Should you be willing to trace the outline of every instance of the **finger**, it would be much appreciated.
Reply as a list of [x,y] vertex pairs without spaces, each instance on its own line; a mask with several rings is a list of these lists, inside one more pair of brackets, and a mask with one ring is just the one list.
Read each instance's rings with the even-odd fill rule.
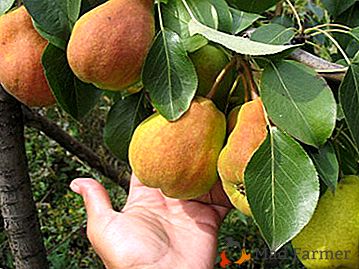
[[126,206],[125,206],[124,210],[128,205],[128,204],[132,204],[137,202],[146,200],[146,201],[150,200],[163,199],[163,197],[159,189],[151,188],[147,187],[141,183],[139,179],[132,173],[130,184],[130,188]]
[[201,202],[215,205],[227,208],[233,208],[233,206],[230,201],[223,189],[221,182],[218,180],[215,184],[210,191],[210,192],[195,199],[196,201],[200,201]]
[[94,179],[86,178],[80,178],[72,181],[70,188],[75,192],[79,194],[83,197],[85,206],[89,219],[96,219],[100,220],[102,216],[111,210],[113,210],[109,196],[107,192],[103,186]]

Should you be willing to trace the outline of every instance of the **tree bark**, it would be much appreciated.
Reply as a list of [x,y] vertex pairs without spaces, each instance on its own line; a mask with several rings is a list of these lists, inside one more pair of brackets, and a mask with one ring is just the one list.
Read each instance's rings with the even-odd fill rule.
[[46,251],[42,239],[35,203],[32,195],[30,178],[28,172],[27,162],[24,141],[24,129],[22,117],[21,105],[13,98],[6,93],[0,85],[0,207],[1,213],[4,219],[4,228],[9,240],[9,244],[15,260],[15,265],[17,269],[45,269],[49,268],[46,256]]

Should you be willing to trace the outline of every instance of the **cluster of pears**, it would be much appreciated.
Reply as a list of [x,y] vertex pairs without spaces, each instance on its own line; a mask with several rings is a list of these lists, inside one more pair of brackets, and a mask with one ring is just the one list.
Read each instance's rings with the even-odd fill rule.
[[[155,31],[153,9],[154,0],[110,0],[86,13],[76,22],[71,35],[67,49],[68,62],[75,75],[84,82],[91,83],[102,89],[118,91],[124,90],[140,81],[141,71],[144,61],[152,42]],[[40,107],[52,105],[55,101],[44,74],[41,58],[44,50],[48,43],[45,39],[40,36],[34,27],[31,17],[24,6],[23,6],[0,17],[0,82],[9,93],[25,104],[31,107]]]
[[213,101],[205,97],[209,93],[219,74],[229,62],[229,58],[221,48],[214,45],[209,44],[189,55],[196,69],[199,81],[197,95],[192,102],[188,111],[178,120],[174,122],[168,121],[157,112],[139,125],[135,131],[130,144],[129,153],[130,164],[137,177],[147,186],[161,189],[166,196],[181,199],[192,199],[208,192],[218,179],[217,168],[218,157],[225,141],[226,133],[226,120],[224,115],[217,107],[224,107],[231,81],[232,77],[226,77],[220,85],[218,93],[213,96]]
[[[253,154],[264,141],[267,135],[267,124],[262,103],[260,97],[236,108],[231,112],[227,122],[225,116],[210,99],[198,96],[193,100],[189,109],[180,119],[174,122],[167,121],[164,117],[157,113],[149,117],[137,127],[132,138],[129,149],[129,161],[134,173],[142,183],[149,187],[158,188],[168,197],[180,199],[193,199],[208,193],[220,176],[224,189],[234,206],[247,215],[251,215],[250,209],[243,185],[244,171]],[[227,141],[225,136],[229,133]]]
[[31,107],[39,107],[48,106],[54,104],[55,100],[49,87],[45,77],[43,67],[41,63],[41,58],[44,50],[48,42],[40,36],[33,26],[31,18],[24,6],[12,11],[0,17],[0,82],[6,91],[23,103]]

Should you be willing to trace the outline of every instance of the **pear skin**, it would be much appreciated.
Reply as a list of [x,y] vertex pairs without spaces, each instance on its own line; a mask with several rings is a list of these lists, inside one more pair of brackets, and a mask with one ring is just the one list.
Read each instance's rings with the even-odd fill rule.
[[246,167],[253,155],[267,137],[267,124],[261,99],[257,98],[256,100],[244,104],[240,109],[237,118],[236,124],[228,139],[227,144],[221,152],[218,161],[218,171],[225,191],[234,206],[247,216],[251,216],[250,208],[246,197],[244,185],[244,174]]
[[41,62],[41,58],[44,50],[48,43],[45,39],[42,38],[34,28],[31,18],[24,6],[23,6],[0,17],[0,82],[4,87],[7,92],[23,103],[31,107],[40,107],[49,106],[55,103],[55,101],[44,74],[44,70]]
[[165,195],[172,198],[183,199],[192,199],[207,193],[218,179],[216,168],[217,159],[224,142],[226,131],[226,124],[225,117],[215,106],[211,100],[197,96],[192,102],[190,108],[178,121],[170,122],[157,113],[147,119],[137,127],[132,138],[129,149],[129,161],[134,173],[145,186],[156,188],[160,188]]
[[[199,81],[198,88],[196,95],[205,97],[210,91],[218,76],[226,65],[229,63],[229,59],[223,50],[211,44],[209,44],[189,55],[196,69]],[[228,95],[232,85],[233,74],[231,73],[225,77],[221,83],[219,88],[213,98],[213,102],[216,104],[219,109],[223,111],[226,105]]]
[[227,133],[230,134],[234,129],[237,123],[238,115],[240,111],[241,107],[242,106],[237,106],[233,108],[228,115],[227,120]]
[[70,67],[78,78],[84,82],[91,83],[102,89],[117,91],[126,89],[139,81],[143,64],[152,42],[155,30],[154,26],[153,7],[153,0],[112,0],[104,3],[85,14],[76,22],[68,44],[67,55]]
[[311,220],[297,236],[292,241],[293,246],[296,250],[297,256],[308,269],[327,269],[334,268],[359,269],[359,176],[346,176],[339,182],[335,194],[328,189],[320,199],[317,207]]

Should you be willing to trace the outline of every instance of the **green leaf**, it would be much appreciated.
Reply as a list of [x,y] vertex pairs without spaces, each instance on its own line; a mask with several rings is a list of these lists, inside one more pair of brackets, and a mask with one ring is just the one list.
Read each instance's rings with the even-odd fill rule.
[[58,38],[62,39],[66,41],[69,37],[71,32],[72,27],[72,23],[69,17],[68,10],[67,1],[59,0],[23,0],[23,2],[33,19],[40,27],[43,31]]
[[316,74],[314,70],[302,64],[292,61],[285,60],[278,62],[270,62],[264,69],[261,84],[261,95],[269,116],[275,125],[301,141],[312,146],[318,147],[324,144],[331,135],[334,129],[336,121],[337,106],[332,92],[325,80]]
[[353,138],[357,148],[359,147],[359,86],[359,64],[352,64],[347,71],[346,75],[340,86],[339,93],[340,104],[341,104],[348,127]]
[[194,20],[190,20],[189,25],[190,35],[200,34],[202,35],[211,41],[221,44],[229,49],[241,54],[255,56],[275,54],[281,52],[291,49],[295,48],[298,46],[288,45],[276,45],[266,44],[249,40],[245,38],[224,33],[208,27]]
[[140,124],[142,120],[149,116],[149,112],[144,106],[144,96],[143,91],[118,101],[113,105],[108,115],[106,123],[104,130],[104,140],[106,144],[115,156],[124,161],[128,162],[128,148],[134,131],[136,127]]
[[350,32],[351,32],[351,36],[358,42],[359,42],[359,27],[357,27],[353,28]]
[[78,120],[85,116],[96,104],[102,92],[92,85],[84,83],[77,79],[71,70],[67,62],[66,53],[62,50],[50,44],[49,44],[45,50],[42,58],[42,62],[45,70],[45,74],[50,86],[59,105],[74,118]]
[[0,0],[0,16],[4,14],[12,7],[15,2],[15,0]]
[[308,1],[308,3],[306,7],[317,17],[320,22],[323,19],[324,15],[324,9],[319,5],[318,5],[312,1]]
[[81,0],[67,0],[67,11],[68,17],[72,25],[71,24],[71,29],[79,17],[81,9]]
[[245,185],[247,197],[249,202],[254,219],[261,232],[263,237],[272,251],[276,251],[298,234],[301,230],[309,221],[313,214],[319,198],[319,182],[315,168],[313,163],[301,146],[294,139],[274,127],[270,129],[270,134],[261,146],[255,153],[248,165],[245,172]]
[[346,1],[340,0],[322,0],[323,3],[325,8],[327,9],[332,16],[336,17],[345,11],[349,8],[354,5],[357,0],[344,0]]
[[[335,19],[335,23],[340,23],[348,26],[353,28],[359,26],[359,4],[357,3],[351,6],[351,7],[341,14]],[[349,0],[351,1],[353,0]]]
[[232,5],[236,7],[241,10],[248,12],[255,13],[261,13],[265,11],[276,4],[279,0],[232,0],[227,1]]
[[232,25],[232,18],[229,9],[229,7],[225,0],[186,0],[186,4],[187,3],[191,11],[197,20],[212,28],[219,29],[223,31],[230,32]]
[[232,8],[230,8],[230,11],[232,15],[233,20],[232,33],[233,34],[237,34],[243,31],[252,25],[254,22],[263,17],[257,14],[251,13],[249,13]]
[[183,44],[184,47],[187,52],[191,53],[197,50],[198,50],[208,44],[208,40],[205,38],[199,35],[196,35],[182,40]]
[[295,31],[291,28],[287,28],[279,24],[271,23],[273,24],[270,24],[264,25],[258,28],[253,32],[251,36],[251,40],[268,44],[278,45],[282,45],[290,43],[291,39],[295,36]]
[[336,149],[338,156],[339,161],[342,174],[347,175],[355,175],[359,174],[359,151],[355,144],[350,135],[349,130],[343,128],[340,132],[336,139],[334,141],[334,145]]
[[[225,0],[185,0],[190,9],[193,14],[197,20],[206,25],[215,29],[219,29],[226,32],[231,32],[232,26],[232,18],[230,13],[229,8]],[[191,17],[183,3],[182,0],[171,0],[167,5],[163,5],[163,14],[164,26],[180,35],[183,38],[188,38],[189,36],[188,24],[191,19]]]
[[191,18],[181,0],[171,0],[168,4],[164,5],[162,5],[162,9],[163,21],[165,27],[177,33],[183,39],[190,37],[188,27],[188,22],[189,22]]
[[338,180],[339,174],[339,165],[335,150],[332,144],[329,142],[317,150],[309,152],[315,165],[320,177],[329,189],[334,192],[336,188]]
[[67,42],[64,40],[53,35],[47,33],[43,30],[41,28],[36,22],[34,22],[34,26],[37,31],[41,36],[47,40],[52,44],[57,47],[65,51],[66,50]]
[[352,60],[352,63],[355,64],[359,64],[359,50],[354,56]]
[[152,103],[159,113],[167,119],[173,121],[179,119],[188,109],[197,89],[198,84],[198,80],[195,68],[188,55],[180,39],[179,35],[165,28],[164,31],[160,31],[155,40],[150,50],[144,65],[142,76],[142,80],[146,90],[149,92]]

